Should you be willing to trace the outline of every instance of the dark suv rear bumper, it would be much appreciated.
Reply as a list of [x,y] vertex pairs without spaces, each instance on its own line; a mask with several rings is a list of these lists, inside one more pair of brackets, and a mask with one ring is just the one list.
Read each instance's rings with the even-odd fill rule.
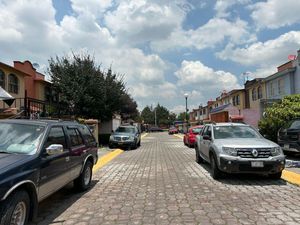
[[[268,174],[272,174],[281,172],[284,169],[285,165],[285,157],[283,156],[272,157],[272,159],[248,159],[242,158],[240,159],[236,157],[222,157],[221,155],[220,160],[220,164],[219,169],[223,171],[223,172],[232,173],[249,173]],[[263,167],[253,167],[250,162],[263,162]]]

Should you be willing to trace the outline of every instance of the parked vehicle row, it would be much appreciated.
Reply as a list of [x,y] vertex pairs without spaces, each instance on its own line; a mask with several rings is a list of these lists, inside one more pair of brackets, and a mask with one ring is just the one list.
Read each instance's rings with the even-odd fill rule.
[[86,190],[91,184],[93,165],[98,161],[97,148],[97,143],[87,126],[74,122],[22,120],[4,120],[0,122],[0,225],[14,224],[18,224],[22,225],[35,216],[38,208],[38,203],[67,184],[73,181],[76,188],[81,191]]
[[257,131],[249,125],[234,123],[217,123],[215,124],[208,124],[203,127],[201,133],[197,135],[195,144],[196,162],[201,163],[208,162],[211,166],[211,174],[214,179],[217,179],[226,173],[252,173],[269,175],[271,177],[275,179],[279,179],[285,166],[285,157],[280,146],[277,144],[266,139]]

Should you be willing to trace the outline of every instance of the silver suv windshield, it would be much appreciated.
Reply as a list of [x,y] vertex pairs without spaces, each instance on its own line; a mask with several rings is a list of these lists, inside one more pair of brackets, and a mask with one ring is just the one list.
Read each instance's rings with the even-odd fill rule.
[[135,133],[135,128],[131,127],[120,127],[116,129],[116,132],[121,133]]
[[17,153],[26,154],[35,153],[40,142],[43,133],[46,127],[38,125],[19,124],[11,123],[0,123],[0,152],[5,153]]
[[214,138],[217,139],[240,138],[259,138],[261,137],[259,133],[252,128],[248,126],[216,126],[213,128],[214,132]]

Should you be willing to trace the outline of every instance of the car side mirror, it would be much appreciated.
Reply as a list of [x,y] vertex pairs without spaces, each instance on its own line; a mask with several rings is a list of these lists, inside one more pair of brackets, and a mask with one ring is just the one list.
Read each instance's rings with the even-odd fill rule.
[[51,155],[55,155],[63,153],[63,145],[59,144],[51,144],[50,146],[46,148],[46,153],[51,156]]
[[203,140],[211,140],[211,137],[208,135],[204,135],[203,138]]

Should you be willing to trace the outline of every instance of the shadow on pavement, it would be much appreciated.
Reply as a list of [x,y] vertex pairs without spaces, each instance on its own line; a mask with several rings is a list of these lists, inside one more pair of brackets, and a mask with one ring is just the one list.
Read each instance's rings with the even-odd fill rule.
[[87,191],[83,192],[79,192],[73,188],[73,184],[71,183],[66,186],[49,197],[41,202],[40,201],[39,208],[39,209],[37,217],[35,220],[30,222],[29,225],[46,224],[57,223],[62,223],[66,221],[53,221],[75,202],[85,194],[89,192],[99,181],[97,180],[92,180],[91,182],[91,186]]
[[[265,175],[255,174],[226,174],[228,173],[224,174],[222,178],[218,179],[218,181],[225,184],[234,185],[258,185],[262,186],[275,185],[287,185],[287,183],[285,180],[281,179],[275,180],[277,179],[272,179]],[[209,164],[207,163],[206,163],[198,165],[204,168],[209,174],[211,169]]]

